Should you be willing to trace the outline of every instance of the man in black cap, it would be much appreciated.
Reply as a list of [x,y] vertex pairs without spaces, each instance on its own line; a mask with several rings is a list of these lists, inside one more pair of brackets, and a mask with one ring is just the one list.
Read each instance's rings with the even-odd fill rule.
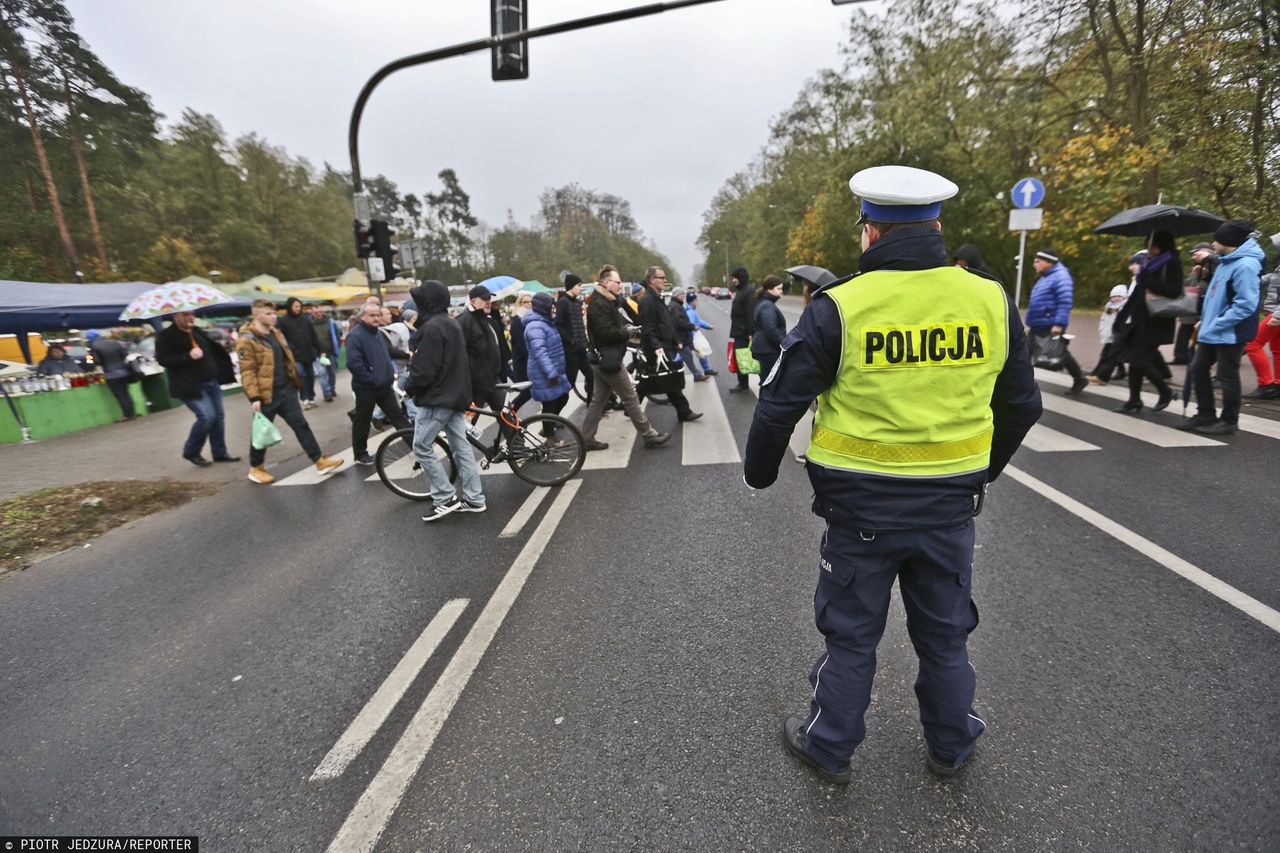
[[[1045,248],[1036,253],[1032,263],[1039,276],[1030,294],[1025,324],[1030,330],[1029,344],[1032,361],[1051,338],[1061,336],[1068,326],[1073,300],[1074,283],[1069,271],[1054,249]],[[1068,349],[1062,361],[1062,367],[1073,377],[1073,385],[1066,393],[1073,396],[1079,395],[1088,384],[1083,372]]]
[[[1227,435],[1236,433],[1241,401],[1239,365],[1245,347],[1256,335],[1259,321],[1260,281],[1264,252],[1253,238],[1254,224],[1245,220],[1236,220],[1220,225],[1214,236],[1214,249],[1218,257],[1218,264],[1204,297],[1200,321],[1197,325],[1197,344],[1195,356],[1190,368],[1198,410],[1196,415],[1175,428],[1209,435]],[[1216,413],[1211,371],[1215,363],[1222,390],[1223,404],[1220,416]]]
[[492,292],[478,284],[469,291],[469,309],[458,314],[458,321],[462,329],[469,363],[473,402],[477,405],[500,411],[505,400],[505,394],[496,390],[496,384],[503,378],[500,349],[496,331],[489,318],[492,302]]
[[591,399],[594,378],[588,358],[588,342],[581,293],[583,280],[571,273],[566,273],[564,282],[565,288],[557,300],[555,311],[555,323],[560,335],[565,354],[566,374],[570,385],[576,388],[579,374],[583,372],[586,398]]
[[[750,283],[747,270],[740,266],[731,273],[731,286],[735,291],[730,310],[730,336],[735,350],[749,347],[753,329],[752,315],[754,288]],[[749,390],[749,376],[740,372],[737,375],[737,384],[730,389],[731,393]]]

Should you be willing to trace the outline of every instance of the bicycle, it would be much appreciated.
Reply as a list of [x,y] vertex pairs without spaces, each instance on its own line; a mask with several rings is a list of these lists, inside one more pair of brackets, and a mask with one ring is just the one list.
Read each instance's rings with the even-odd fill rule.
[[[585,443],[578,428],[569,420],[553,414],[536,414],[522,420],[508,405],[499,411],[472,406],[465,411],[477,417],[491,417],[499,421],[499,429],[491,445],[482,441],[482,431],[474,422],[467,427],[468,443],[481,454],[478,464],[483,471],[497,463],[506,462],[519,479],[537,486],[561,485],[579,472],[585,459]],[[375,465],[380,479],[393,492],[408,499],[420,501],[431,500],[430,487],[425,471],[412,453],[414,429],[395,430],[382,441],[375,454]],[[456,465],[449,445],[443,436],[437,436],[431,446],[445,467],[451,483],[456,481]],[[498,384],[509,395],[530,387],[531,381]],[[542,430],[549,427],[552,435],[544,436]]]

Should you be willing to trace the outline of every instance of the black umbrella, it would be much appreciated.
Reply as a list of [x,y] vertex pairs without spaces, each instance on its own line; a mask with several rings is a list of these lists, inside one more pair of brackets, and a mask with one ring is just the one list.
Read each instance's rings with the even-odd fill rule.
[[786,269],[787,273],[801,280],[810,284],[815,288],[823,286],[837,280],[838,277],[826,269],[811,265],[801,265]]
[[1161,204],[1155,204],[1135,208],[1121,212],[1094,229],[1094,233],[1146,238],[1154,232],[1165,231],[1176,237],[1214,232],[1226,220],[1209,212],[1200,209]]

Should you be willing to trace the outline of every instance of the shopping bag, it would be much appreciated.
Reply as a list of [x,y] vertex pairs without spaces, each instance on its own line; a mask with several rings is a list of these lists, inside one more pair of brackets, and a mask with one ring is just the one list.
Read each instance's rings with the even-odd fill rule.
[[693,337],[693,343],[695,352],[700,356],[710,356],[713,350],[708,340],[701,330],[695,330]]
[[744,347],[735,350],[734,352],[737,362],[737,372],[746,375],[759,375],[761,371],[761,367],[758,361],[752,354],[749,347]]
[[252,421],[251,436],[251,442],[253,449],[264,450],[283,441],[283,437],[275,424],[260,412],[256,412]]
[[1067,354],[1069,342],[1062,334],[1054,336],[1036,336],[1036,350],[1032,359],[1034,367],[1057,371],[1062,369],[1064,360]]
[[727,346],[727,355],[726,357],[729,373],[738,373],[738,367],[735,353],[734,342],[730,340]]

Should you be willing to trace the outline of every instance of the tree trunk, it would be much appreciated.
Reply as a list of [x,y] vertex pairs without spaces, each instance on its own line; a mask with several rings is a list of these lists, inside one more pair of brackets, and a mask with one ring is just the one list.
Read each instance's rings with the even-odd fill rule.
[[83,156],[78,120],[76,119],[69,81],[64,74],[64,90],[67,109],[72,149],[75,157],[97,254],[104,271],[108,268],[108,260],[97,217],[92,191]]
[[73,277],[79,266],[74,245],[67,226],[46,152],[38,127],[27,91],[21,68],[10,51],[7,57],[9,61],[10,70],[16,82],[26,118],[31,132],[40,168],[46,183],[51,206]]

